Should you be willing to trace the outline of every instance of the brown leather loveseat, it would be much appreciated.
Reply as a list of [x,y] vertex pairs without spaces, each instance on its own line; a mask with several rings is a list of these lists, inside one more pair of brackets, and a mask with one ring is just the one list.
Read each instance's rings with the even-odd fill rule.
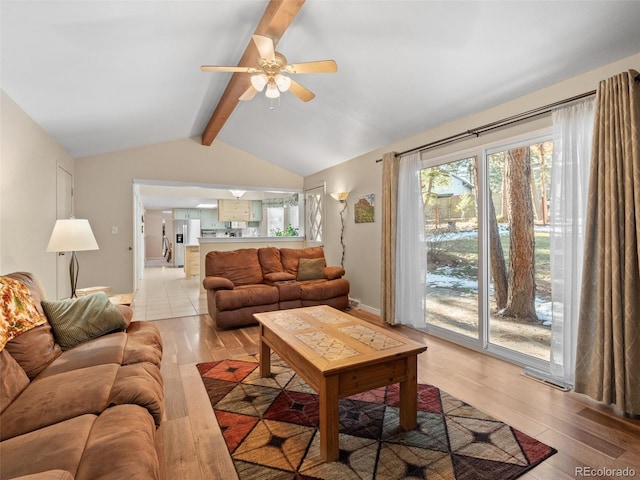
[[203,285],[207,291],[208,311],[215,324],[222,328],[248,325],[257,323],[253,317],[255,313],[325,304],[343,310],[348,307],[349,282],[343,278],[345,271],[342,267],[326,266],[323,247],[313,247],[298,249],[269,247],[240,249],[231,251],[212,251],[206,255]]

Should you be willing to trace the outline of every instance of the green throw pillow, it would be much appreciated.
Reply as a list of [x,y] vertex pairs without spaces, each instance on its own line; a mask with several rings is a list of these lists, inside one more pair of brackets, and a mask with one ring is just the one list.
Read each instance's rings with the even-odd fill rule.
[[312,259],[306,258],[301,258],[299,259],[297,280],[301,281],[306,280],[323,279],[324,275],[325,259],[321,257]]
[[41,303],[57,342],[64,350],[90,339],[98,337],[114,331],[125,329],[127,325],[125,319],[116,306],[111,303],[107,295],[103,291],[73,299],[68,299],[57,301],[42,301]]

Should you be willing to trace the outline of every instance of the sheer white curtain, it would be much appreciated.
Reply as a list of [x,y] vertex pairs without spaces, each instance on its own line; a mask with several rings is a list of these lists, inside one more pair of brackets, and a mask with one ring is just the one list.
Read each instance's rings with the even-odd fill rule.
[[424,219],[420,181],[421,162],[419,153],[411,153],[400,158],[399,169],[397,210],[396,251],[396,302],[396,322],[408,325],[420,327],[425,325],[424,309],[426,256],[424,242]]
[[552,112],[553,126],[553,149],[551,201],[551,243],[552,321],[552,333],[550,363],[552,377],[568,386],[573,384],[574,378],[576,345],[585,235],[585,225],[594,118],[594,98],[589,98],[557,108]]

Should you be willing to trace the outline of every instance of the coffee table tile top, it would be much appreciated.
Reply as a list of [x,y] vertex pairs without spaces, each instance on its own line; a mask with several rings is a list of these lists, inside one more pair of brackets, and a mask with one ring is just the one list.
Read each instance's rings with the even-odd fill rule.
[[378,351],[396,347],[402,345],[404,343],[381,332],[376,331],[364,325],[349,325],[338,328],[341,332],[345,333],[356,340]]
[[340,311],[334,310],[335,311],[312,307],[305,310],[304,314],[305,313],[310,316],[323,323],[330,324],[337,324],[346,323],[350,321],[350,319],[345,317],[338,312]]
[[292,318],[278,316],[278,317],[274,319],[274,323],[280,327],[288,331],[294,331],[310,329],[312,325],[305,321],[301,319],[296,317]]
[[360,355],[362,354],[338,339],[322,331],[313,331],[315,332],[294,335],[295,337],[313,350],[327,360],[331,361],[335,360],[348,358]]

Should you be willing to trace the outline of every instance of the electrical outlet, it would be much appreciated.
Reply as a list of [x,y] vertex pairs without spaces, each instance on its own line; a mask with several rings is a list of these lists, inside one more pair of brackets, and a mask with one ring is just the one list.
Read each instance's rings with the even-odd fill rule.
[[116,226],[112,226],[111,233],[114,235],[118,234],[118,227]]

